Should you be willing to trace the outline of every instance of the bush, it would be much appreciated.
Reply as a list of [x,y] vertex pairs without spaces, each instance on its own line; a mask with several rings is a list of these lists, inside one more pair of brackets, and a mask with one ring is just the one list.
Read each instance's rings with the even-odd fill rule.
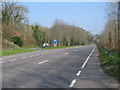
[[16,37],[12,37],[12,42],[16,44],[17,46],[22,47],[23,45],[23,41],[21,37],[15,36]]

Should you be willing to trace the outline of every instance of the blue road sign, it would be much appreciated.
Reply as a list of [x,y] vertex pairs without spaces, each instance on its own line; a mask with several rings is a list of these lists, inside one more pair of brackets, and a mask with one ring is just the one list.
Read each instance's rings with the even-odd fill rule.
[[57,44],[57,40],[53,40],[55,41],[52,43]]

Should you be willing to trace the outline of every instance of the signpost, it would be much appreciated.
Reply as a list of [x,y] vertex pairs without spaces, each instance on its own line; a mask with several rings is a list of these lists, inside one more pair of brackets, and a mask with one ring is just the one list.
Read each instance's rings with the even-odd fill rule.
[[57,40],[55,40],[53,41],[54,47],[57,47]]

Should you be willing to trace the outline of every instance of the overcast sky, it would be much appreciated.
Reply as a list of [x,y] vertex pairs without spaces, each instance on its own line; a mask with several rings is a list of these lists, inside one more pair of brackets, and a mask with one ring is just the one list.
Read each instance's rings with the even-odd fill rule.
[[40,23],[42,26],[47,27],[51,27],[56,19],[61,19],[65,22],[78,26],[85,29],[85,30],[89,31],[93,34],[98,34],[103,30],[106,20],[106,11],[105,13],[106,2],[23,2],[22,4],[26,6],[29,10],[29,16],[30,24],[32,24],[36,22]]

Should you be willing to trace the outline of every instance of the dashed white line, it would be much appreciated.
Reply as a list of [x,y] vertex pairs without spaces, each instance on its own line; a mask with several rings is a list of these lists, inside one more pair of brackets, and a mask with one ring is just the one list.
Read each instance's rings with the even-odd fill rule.
[[95,49],[95,46],[94,48],[90,54],[85,61],[81,68],[84,68],[89,59],[93,53]]
[[76,79],[74,79],[69,86],[69,88],[72,88],[76,82]]
[[16,61],[18,59],[12,59],[14,60],[9,60],[12,61]]
[[79,50],[74,50],[76,52]]
[[76,76],[80,76],[81,72],[82,71],[78,71],[78,74],[77,72]]
[[42,64],[43,63],[48,62],[48,60],[44,60],[46,61],[39,62],[38,64]]
[[5,63],[7,61],[2,61],[4,62],[0,62],[1,63]]
[[25,59],[27,57],[23,57],[20,59]]
[[36,56],[39,56],[41,54],[36,54]]
[[35,55],[32,55],[28,57],[33,57]]
[[66,56],[68,53],[65,53]]

